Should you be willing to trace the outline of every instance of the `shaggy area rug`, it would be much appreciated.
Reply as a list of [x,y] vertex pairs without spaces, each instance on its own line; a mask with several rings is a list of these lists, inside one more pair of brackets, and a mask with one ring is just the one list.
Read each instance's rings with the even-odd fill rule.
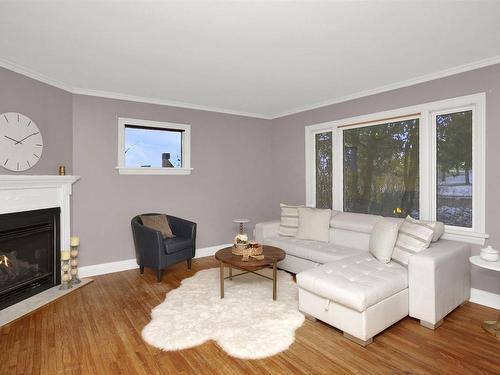
[[[277,301],[272,301],[272,282],[256,275],[248,274],[239,276],[231,280],[225,280],[225,298],[220,300],[219,289],[219,268],[198,271],[193,277],[183,280],[180,287],[168,293],[165,301],[152,310],[152,321],[142,330],[142,336],[146,342],[158,348],[169,351],[189,348],[203,343],[209,340],[214,340],[231,356],[244,359],[258,359],[274,355],[287,349],[294,341],[294,332],[304,323],[304,316],[298,310],[298,294],[297,287],[291,275],[283,271],[278,271]],[[258,272],[271,276],[267,269]]]

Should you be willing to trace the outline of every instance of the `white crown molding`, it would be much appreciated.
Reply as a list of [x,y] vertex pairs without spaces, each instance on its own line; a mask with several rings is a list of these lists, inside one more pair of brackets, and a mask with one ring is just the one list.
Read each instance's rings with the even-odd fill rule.
[[137,102],[213,112],[269,120],[275,119],[327,106],[406,87],[442,78],[493,65],[500,63],[500,55],[488,58],[410,79],[336,98],[309,105],[296,108],[271,115],[233,110],[222,108],[199,105],[191,103],[181,102],[138,96],[129,95],[112,92],[72,87],[64,83],[50,78],[42,74],[33,71],[21,65],[8,61],[4,59],[0,59],[0,66],[33,79],[69,92],[73,94]]
[[0,67],[7,69],[35,80],[49,85],[71,93],[73,92],[74,88],[64,83],[54,79],[48,77],[44,75],[31,70],[21,65],[2,59],[0,59]]
[[182,102],[137,96],[123,94],[112,92],[103,91],[79,88],[75,88],[72,92],[73,94],[97,97],[119,100],[131,101],[135,102],[160,105],[189,109],[213,112],[255,118],[270,120],[273,118],[267,115],[255,113],[233,110],[222,108],[199,105],[191,103]]
[[[80,267],[78,273],[81,278],[100,275],[111,273],[124,271],[138,268],[138,266],[135,258],[125,260],[92,265],[88,266]],[[232,246],[232,244],[223,244],[220,245],[196,249],[195,259],[203,257],[212,256],[219,250],[226,247]]]
[[495,57],[488,58],[470,63],[462,65],[406,80],[372,89],[367,90],[314,104],[297,108],[272,115],[271,118],[275,119],[303,112],[331,105],[345,102],[356,99],[394,90],[407,87],[450,76],[493,65],[500,63],[500,56],[493,56]]

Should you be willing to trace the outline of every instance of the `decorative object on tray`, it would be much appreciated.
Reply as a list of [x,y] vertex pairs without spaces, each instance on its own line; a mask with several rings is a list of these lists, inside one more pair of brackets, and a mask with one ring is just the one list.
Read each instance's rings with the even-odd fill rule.
[[241,255],[243,261],[249,261],[250,256],[251,257],[258,260],[263,260],[265,255],[262,255],[263,250],[262,246],[251,240],[247,245],[243,246],[241,245],[239,246],[235,244],[232,249],[232,253],[236,255]]
[[63,273],[62,276],[62,280],[61,285],[59,289],[64,290],[72,288],[69,271],[70,267],[69,263],[70,261],[70,251],[66,250],[62,250],[61,253],[61,269]]
[[480,258],[486,261],[494,262],[498,261],[499,257],[499,251],[492,248],[490,244],[489,246],[480,250]]
[[80,240],[79,237],[71,237],[70,240],[71,251],[70,252],[71,259],[70,263],[71,267],[70,274],[71,272],[71,284],[73,285],[81,283],[81,281],[78,277],[78,257]]
[[248,223],[251,220],[247,219],[234,219],[233,222],[239,224],[239,234],[244,234],[244,224]]
[[245,234],[241,234],[241,233],[237,235],[236,235],[233,241],[234,245],[234,247],[241,249],[246,249],[248,246],[248,236]]

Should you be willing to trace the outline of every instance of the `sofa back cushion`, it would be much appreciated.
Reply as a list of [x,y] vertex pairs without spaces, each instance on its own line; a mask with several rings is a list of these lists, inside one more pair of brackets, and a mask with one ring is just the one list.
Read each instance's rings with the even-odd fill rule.
[[368,251],[368,246],[370,238],[370,234],[368,233],[356,232],[348,230],[332,228],[330,226],[330,243],[359,250]]
[[376,215],[365,214],[346,212],[336,212],[336,214],[332,216],[330,223],[330,227],[337,229],[349,230],[350,231],[370,234],[372,232],[374,225],[383,217]]
[[281,212],[280,225],[278,233],[281,236],[295,237],[297,233],[299,221],[299,217],[298,208],[304,206],[294,206],[280,203]]

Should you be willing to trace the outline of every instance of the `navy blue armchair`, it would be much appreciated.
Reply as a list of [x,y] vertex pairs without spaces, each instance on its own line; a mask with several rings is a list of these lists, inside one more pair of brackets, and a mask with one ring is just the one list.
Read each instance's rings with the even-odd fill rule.
[[[175,237],[164,239],[161,232],[150,228],[143,225],[140,215],[134,217],[131,221],[133,235],[137,262],[140,268],[141,275],[144,271],[144,267],[152,268],[156,270],[157,274],[157,281],[160,282],[164,268],[182,261],[187,261],[188,269],[191,269],[191,263],[192,259],[195,255],[196,243],[196,223],[187,220],[172,216],[166,215],[170,227]],[[155,213],[141,214],[143,215],[159,215]]]

